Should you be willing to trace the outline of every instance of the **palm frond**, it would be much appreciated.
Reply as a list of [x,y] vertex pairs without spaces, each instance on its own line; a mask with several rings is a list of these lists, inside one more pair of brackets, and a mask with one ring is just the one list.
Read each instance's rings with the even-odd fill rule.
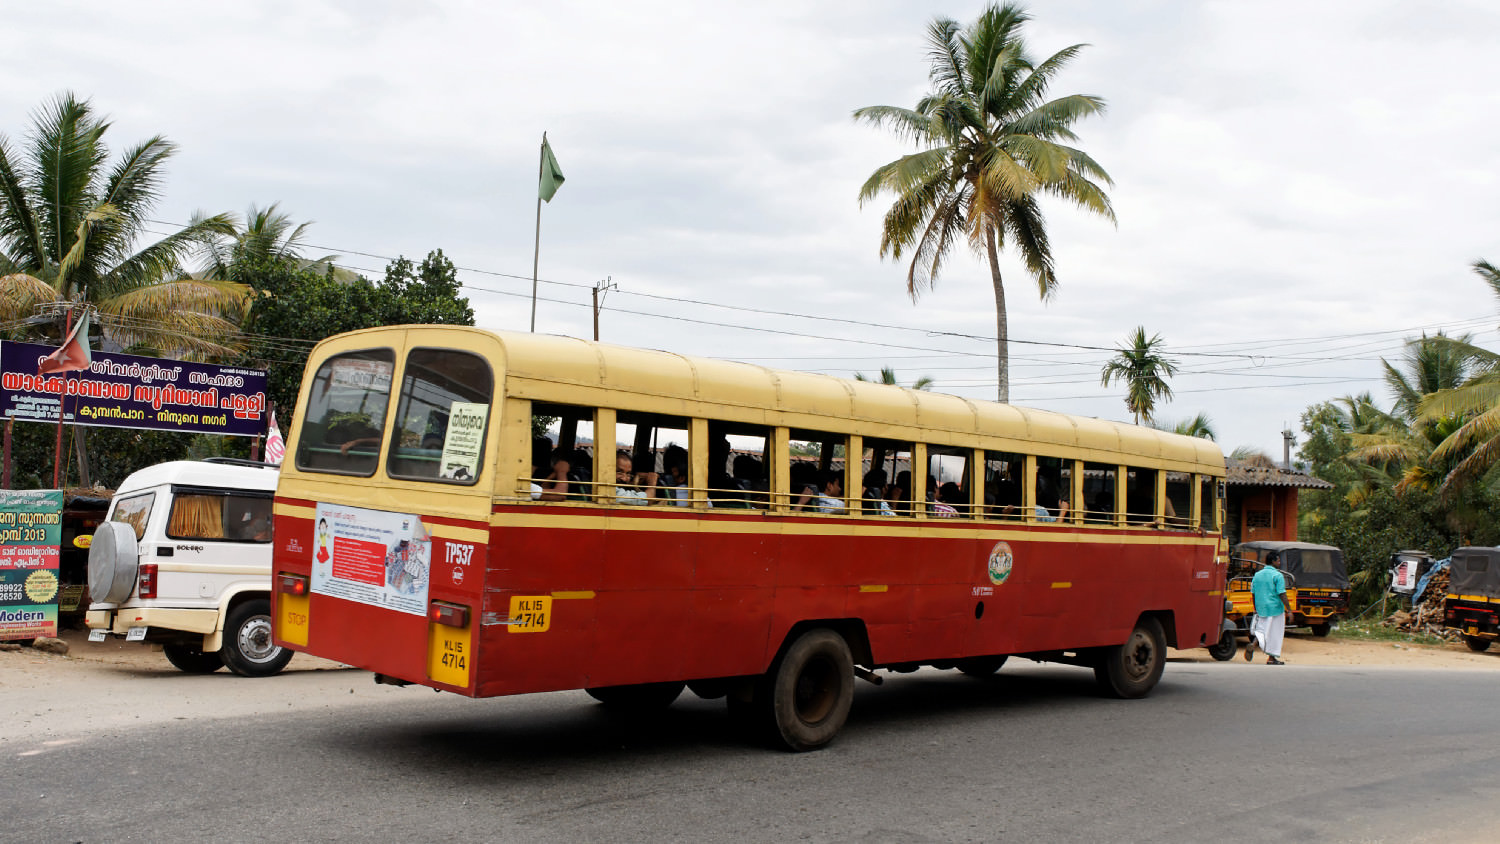
[[0,136],[0,253],[5,253],[15,269],[41,266],[45,261],[45,250],[24,185],[17,171],[13,152],[4,136]]

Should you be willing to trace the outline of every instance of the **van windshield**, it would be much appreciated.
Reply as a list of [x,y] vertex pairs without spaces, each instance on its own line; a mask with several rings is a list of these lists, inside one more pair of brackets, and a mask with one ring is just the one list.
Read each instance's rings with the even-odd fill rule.
[[378,463],[393,378],[394,354],[391,349],[372,349],[335,356],[323,362],[312,380],[307,409],[300,424],[296,463],[301,470],[365,476],[372,475]]

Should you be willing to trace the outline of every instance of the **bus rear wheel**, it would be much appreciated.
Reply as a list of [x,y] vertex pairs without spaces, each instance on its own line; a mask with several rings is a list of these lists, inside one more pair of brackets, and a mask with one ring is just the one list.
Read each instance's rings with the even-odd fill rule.
[[643,712],[665,709],[679,697],[686,685],[681,682],[652,683],[589,688],[585,689],[586,693],[609,709],[625,712]]
[[1124,644],[1103,649],[1102,659],[1095,667],[1095,676],[1102,690],[1114,697],[1130,699],[1143,697],[1152,690],[1162,675],[1165,663],[1165,637],[1160,623],[1152,617],[1142,617]]
[[1491,645],[1491,640],[1475,636],[1464,636],[1464,642],[1471,651],[1481,653],[1487,651]]
[[831,742],[845,723],[852,704],[854,681],[852,653],[845,639],[832,629],[820,628],[804,632],[793,643],[773,670],[766,702],[773,731],[772,738],[787,749],[799,752],[818,749]]

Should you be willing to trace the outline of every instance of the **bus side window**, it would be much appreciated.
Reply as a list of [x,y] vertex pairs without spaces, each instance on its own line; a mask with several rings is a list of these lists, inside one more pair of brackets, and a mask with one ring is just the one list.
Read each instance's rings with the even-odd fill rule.
[[851,498],[858,497],[860,501],[858,511],[867,516],[915,516],[910,500],[911,496],[910,471],[913,447],[911,442],[865,438],[862,443],[864,453],[861,476],[862,481],[860,491],[846,490]]
[[[615,437],[619,450],[623,450],[633,479],[629,485],[617,486],[614,503],[643,503],[647,505],[679,504],[686,507],[691,497],[685,474],[687,470],[685,447],[688,441],[690,422],[684,417],[620,410],[616,417]],[[665,459],[669,446],[672,450],[674,464],[674,472],[682,472],[680,479],[674,474],[672,488],[667,486]]]
[[1035,497],[1035,516],[1039,521],[1054,522],[1062,520],[1071,509],[1072,502],[1068,500],[1070,495],[1073,460],[1053,457],[1038,457]]
[[1118,466],[1110,464],[1087,462],[1084,465],[1084,518],[1087,523],[1111,525],[1115,523],[1118,510],[1116,498]]
[[939,518],[971,518],[974,514],[970,503],[972,450],[947,446],[929,445],[927,449],[928,459],[928,505],[930,514]]
[[386,472],[392,477],[473,485],[483,471],[484,448],[490,426],[493,375],[486,360],[474,354],[450,349],[415,348],[407,356],[398,407],[396,429],[392,432]]
[[1217,479],[1211,476],[1199,476],[1200,524],[1200,529],[1212,533],[1218,533],[1220,529],[1218,515],[1220,502],[1217,495],[1218,486]]
[[1127,521],[1131,524],[1148,524],[1154,522],[1156,510],[1156,488],[1157,470],[1132,467],[1127,467],[1126,508]]
[[1022,485],[1024,481],[1025,456],[1017,453],[986,451],[985,456],[985,487],[984,504],[987,517],[992,518],[1019,521],[1024,519],[1022,508]]
[[515,495],[523,500],[538,491],[532,489],[532,483],[541,489],[534,500],[556,501],[559,493],[564,501],[587,501],[591,499],[592,477],[592,452],[580,447],[580,443],[593,443],[595,408],[584,406],[531,402],[532,453],[528,478],[522,478]]
[[1192,476],[1186,473],[1170,471],[1166,473],[1164,511],[1166,526],[1177,528],[1189,527],[1191,519]]
[[709,505],[714,508],[745,509],[767,509],[770,497],[768,462],[776,456],[770,453],[771,431],[767,426],[726,420],[708,420],[707,448],[708,462],[707,495]]
[[[790,429],[788,433],[789,469],[790,484],[788,494],[790,508],[793,512],[816,513],[847,513],[849,497],[858,495],[858,490],[853,491],[843,488],[842,481],[845,475],[847,437],[843,434],[805,429]],[[830,478],[836,478],[840,481],[838,494],[834,494],[827,483]]]

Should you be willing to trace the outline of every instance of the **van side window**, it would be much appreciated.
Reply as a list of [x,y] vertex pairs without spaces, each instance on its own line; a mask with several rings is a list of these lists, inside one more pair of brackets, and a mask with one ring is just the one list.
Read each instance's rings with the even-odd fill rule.
[[387,466],[389,476],[470,485],[475,484],[483,469],[484,446],[489,428],[493,376],[487,363],[477,355],[449,349],[416,348],[407,357]]
[[140,494],[116,500],[110,520],[128,525],[132,528],[138,541],[143,538],[145,527],[154,502],[155,492],[146,492]]
[[175,492],[165,533],[170,539],[249,542],[271,542],[270,526],[272,499],[268,496],[247,496],[217,492]]
[[394,369],[394,353],[389,349],[372,349],[335,356],[323,362],[311,382],[307,409],[301,424],[295,463],[300,470],[369,477],[374,473],[382,440]]

